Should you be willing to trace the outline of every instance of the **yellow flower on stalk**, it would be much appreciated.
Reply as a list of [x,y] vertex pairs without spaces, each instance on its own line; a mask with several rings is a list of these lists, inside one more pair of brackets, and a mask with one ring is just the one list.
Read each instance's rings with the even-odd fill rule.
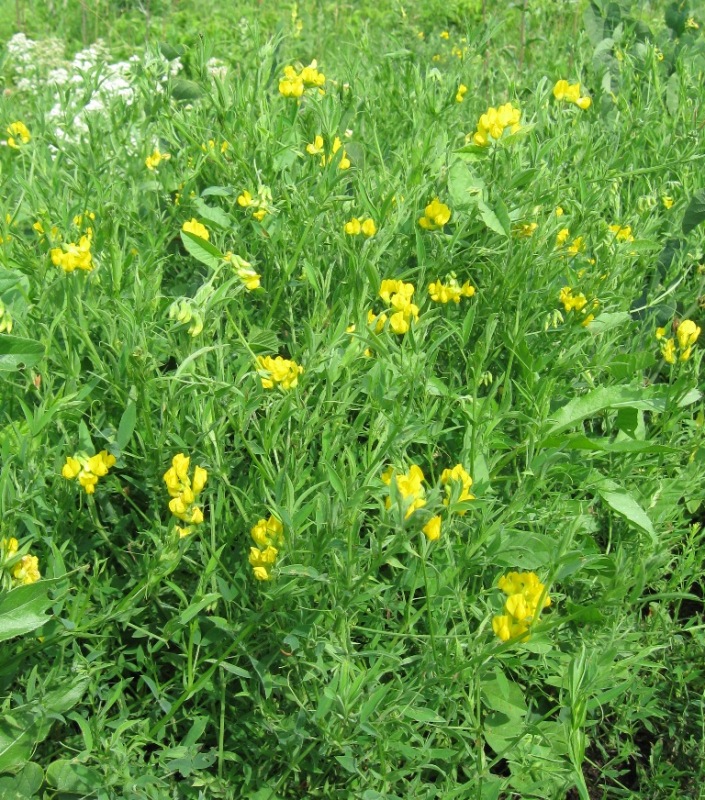
[[[351,167],[351,162],[346,153],[345,149],[343,149],[340,160],[338,165],[338,169],[342,170],[346,170]],[[337,153],[341,149],[342,145],[340,138],[336,136],[332,146],[332,153],[328,160],[329,163],[332,159],[333,155]]]
[[17,121],[10,124],[6,129],[8,136],[7,145],[12,148],[18,149],[23,145],[29,143],[31,136],[29,131],[22,121]]
[[361,227],[361,232],[365,237],[369,238],[375,235],[377,231],[376,225],[373,219],[369,218],[362,222]]
[[429,541],[435,541],[439,539],[441,535],[441,525],[442,521],[440,516],[434,516],[423,526],[422,530]]
[[348,235],[354,236],[360,234],[362,228],[360,220],[355,217],[350,220],[344,225],[344,232]]
[[[390,328],[395,334],[402,335],[409,330],[411,319],[418,320],[419,312],[418,306],[411,301],[415,290],[413,284],[393,279],[386,279],[381,282],[379,293],[380,298],[393,309],[394,313],[389,318]],[[371,316],[374,320],[374,314],[369,311],[368,320]]]
[[684,361],[688,360],[691,354],[693,345],[695,345],[702,329],[691,320],[687,319],[680,322],[676,331],[676,336],[680,350],[679,360]]
[[70,480],[78,478],[79,484],[83,487],[87,494],[93,494],[99,478],[104,477],[116,462],[116,457],[104,450],[95,455],[88,457],[83,454],[67,457],[61,473],[65,479]]
[[[520,123],[521,115],[520,109],[513,107],[511,103],[507,103],[497,108],[491,107],[479,118],[476,131],[471,137],[474,144],[481,147],[489,144],[490,139],[499,140],[507,128],[512,133],[516,133],[521,127]],[[470,138],[469,134],[466,140]]]
[[458,103],[462,103],[466,94],[468,90],[467,86],[461,83],[458,87],[455,97],[455,101]]
[[267,581],[272,579],[271,571],[276,561],[278,553],[278,549],[272,546],[268,546],[263,550],[251,546],[248,560],[253,569],[253,574],[256,580],[263,581]]
[[60,247],[50,249],[50,256],[53,264],[68,273],[78,269],[84,271],[92,271],[94,267],[91,250],[92,242],[92,230],[89,228],[85,234],[81,236],[78,242],[63,243]]
[[14,582],[18,585],[28,585],[40,580],[41,576],[38,566],[38,557],[28,554],[22,557],[12,570],[12,575]]
[[563,305],[566,312],[575,311],[579,312],[583,310],[587,304],[587,299],[583,293],[573,294],[573,288],[565,286],[559,291],[559,300]]
[[169,160],[172,156],[168,153],[161,153],[157,146],[155,147],[154,152],[145,159],[145,164],[148,169],[152,171],[156,170],[159,165],[162,161]]
[[531,626],[540,619],[540,610],[551,606],[551,600],[546,591],[546,587],[539,580],[537,575],[533,572],[511,572],[500,578],[497,585],[507,596],[504,606],[504,614],[495,616],[492,621],[492,626],[496,635],[503,641],[521,637],[521,641],[526,641]]
[[177,526],[177,530],[181,538],[190,534],[194,529],[190,526],[202,524],[204,518],[202,509],[196,504],[196,500],[205,487],[208,477],[207,470],[199,466],[194,467],[193,476],[189,476],[190,458],[181,452],[173,457],[171,467],[164,473],[163,478],[170,496],[169,508],[172,514],[179,520],[187,523],[187,527]]
[[314,138],[314,142],[307,144],[306,149],[307,153],[314,156],[324,154],[324,138],[320,135],[316,135]]
[[530,238],[538,228],[538,223],[534,222],[529,223],[524,223],[517,225],[514,229],[514,233],[518,236],[522,238]]
[[670,364],[676,364],[676,352],[675,341],[673,338],[669,338],[662,344],[661,349],[661,353],[665,361]]
[[192,234],[207,241],[209,240],[209,233],[204,225],[194,218],[183,223],[182,230]]
[[440,38],[446,40],[450,39],[450,35],[448,31],[444,31],[440,33]]
[[660,198],[665,209],[670,209],[674,204],[674,200],[672,196],[665,195]]
[[[445,488],[446,497],[443,502],[448,507],[453,496],[457,494],[453,501],[460,503],[475,499],[475,496],[470,492],[473,482],[471,477],[462,464],[458,464],[451,469],[445,468],[441,475],[441,483]],[[457,513],[463,516],[466,512],[462,510]],[[454,485],[460,489],[453,489]]]
[[569,84],[567,80],[561,79],[555,85],[553,91],[554,96],[556,100],[568,102],[576,105],[583,110],[590,108],[592,102],[590,96],[581,96],[580,91],[580,83]]
[[261,222],[267,214],[267,208],[260,207],[257,211],[253,212],[252,216],[258,221]]
[[280,520],[271,515],[268,519],[260,519],[251,530],[251,537],[260,548],[265,548],[269,546],[276,546],[281,547],[284,542],[283,526]]
[[275,385],[279,385],[282,389],[287,390],[294,388],[298,385],[298,376],[304,372],[304,367],[291,360],[285,359],[280,356],[273,358],[270,356],[257,356],[257,369],[263,389],[272,389]]
[[616,240],[620,242],[634,242],[634,237],[632,234],[632,230],[630,226],[622,226],[618,224],[609,225],[609,229],[614,235]]
[[383,330],[385,325],[388,319],[387,314],[383,313],[376,315],[371,309],[368,310],[367,321],[368,326],[375,325],[375,333],[380,334]]
[[580,253],[585,251],[585,242],[583,236],[577,236],[573,241],[570,246],[566,249],[566,253],[570,255],[576,255]]
[[436,197],[425,207],[424,216],[418,219],[418,223],[423,229],[433,231],[443,228],[449,221],[451,217],[451,211],[448,206],[440,202],[439,198]]
[[[397,489],[404,501],[405,513],[405,519],[409,518],[415,510],[426,505],[425,490],[422,484],[425,479],[420,467],[412,464],[406,474],[397,474],[393,468],[388,468],[381,476],[382,481],[389,486],[394,478]],[[391,508],[391,497],[387,497],[384,504],[387,509]]]
[[459,304],[461,298],[465,297],[469,298],[475,295],[475,288],[466,281],[461,287],[455,278],[451,278],[445,285],[440,281],[429,284],[429,294],[432,300],[439,303],[446,304],[451,301]]
[[237,202],[240,206],[245,208],[250,206],[256,203],[251,194],[248,190],[244,190],[237,198]]

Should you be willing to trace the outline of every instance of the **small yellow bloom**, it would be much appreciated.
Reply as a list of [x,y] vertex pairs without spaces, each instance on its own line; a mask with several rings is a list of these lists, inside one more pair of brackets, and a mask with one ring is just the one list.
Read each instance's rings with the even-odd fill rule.
[[322,154],[324,151],[324,141],[322,135],[316,135],[313,143],[307,144],[306,149],[307,153],[314,156]]
[[681,354],[681,360],[687,360],[690,354],[690,349],[696,342],[701,332],[701,328],[695,324],[692,320],[687,319],[680,322],[676,331],[676,335],[680,349],[689,353],[685,357]]
[[675,340],[669,337],[661,347],[661,352],[664,359],[667,363],[672,364],[676,364],[676,355]]
[[[389,486],[394,477],[397,489],[403,499],[406,508],[405,519],[409,518],[415,510],[426,505],[425,490],[422,484],[425,479],[420,467],[412,464],[407,474],[398,474],[390,467],[381,476],[383,482]],[[391,508],[391,498],[389,496],[385,502],[386,509]]]
[[355,217],[350,220],[344,225],[344,232],[349,235],[360,235],[362,228],[360,220]]
[[284,543],[283,526],[280,520],[275,517],[270,515],[268,519],[260,519],[251,530],[251,535],[256,544],[261,548],[265,548],[271,546],[281,547]]
[[440,202],[437,196],[425,208],[423,217],[419,218],[418,223],[423,229],[433,231],[441,228],[448,223],[451,217],[451,212],[448,206]]
[[245,189],[237,198],[237,202],[240,206],[245,208],[250,206],[254,204],[254,200],[250,192]]
[[272,389],[276,384],[280,385],[282,389],[287,390],[294,388],[298,385],[298,377],[304,371],[303,367],[292,360],[285,359],[280,356],[273,358],[270,356],[257,356],[257,370],[260,376],[262,387],[266,389]]
[[26,126],[21,121],[17,121],[10,124],[6,129],[8,136],[7,145],[12,148],[18,149],[23,145],[29,143],[31,136]]
[[431,541],[435,541],[439,539],[441,534],[441,516],[434,516],[423,526],[422,530],[430,542]]
[[263,220],[267,213],[267,210],[264,208],[259,208],[257,211],[253,212],[252,216],[260,222]]
[[468,90],[466,85],[460,84],[458,87],[457,92],[454,100],[458,103],[462,103],[466,94]]
[[465,297],[469,298],[475,295],[475,288],[466,281],[461,287],[455,278],[451,278],[446,286],[440,281],[429,284],[429,292],[431,299],[435,302],[446,304],[451,301],[459,304],[461,298]]
[[564,212],[563,208],[559,206],[557,206],[554,213],[558,217],[563,216]]
[[61,473],[65,479],[70,480],[78,478],[79,484],[83,487],[87,494],[93,494],[99,478],[104,477],[116,462],[115,456],[104,450],[99,453],[90,457],[80,454],[76,457],[67,457]]
[[444,31],[440,33],[440,38],[446,40],[450,39],[450,35],[448,31]]
[[59,247],[50,249],[50,256],[53,264],[68,273],[77,269],[85,271],[91,271],[94,267],[91,250],[92,242],[92,232],[90,227],[85,234],[81,236],[78,242],[64,243]]
[[634,237],[632,234],[632,230],[630,226],[622,226],[618,224],[609,225],[609,230],[615,235],[615,239],[620,242],[634,242]]
[[12,574],[14,581],[20,585],[28,585],[40,580],[41,576],[38,566],[38,558],[29,554],[22,557],[13,569]]
[[514,229],[515,234],[522,238],[530,238],[538,228],[538,223],[534,222],[529,223],[524,223],[517,225]]
[[362,222],[361,227],[361,231],[363,235],[369,238],[376,234],[377,230],[374,220],[368,218]]
[[565,101],[576,105],[583,110],[589,109],[592,102],[590,96],[580,96],[580,83],[570,84],[566,80],[562,79],[555,84],[553,91],[554,97],[559,101]]
[[160,163],[171,158],[171,155],[167,153],[161,153],[158,148],[155,148],[152,154],[148,156],[145,160],[146,167],[150,170],[156,170]]
[[498,586],[507,596],[504,606],[505,614],[495,616],[492,621],[493,630],[500,640],[505,641],[520,637],[524,642],[528,638],[527,634],[532,624],[538,621],[541,609],[551,606],[551,600],[547,593],[544,585],[539,580],[537,575],[532,572],[519,573],[511,572],[500,578]]
[[183,223],[182,230],[205,240],[209,240],[209,233],[205,226],[199,222],[194,217],[190,220]]
[[[445,488],[446,496],[443,502],[447,506],[455,494],[454,502],[460,503],[475,499],[475,496],[470,492],[473,482],[471,477],[462,464],[458,464],[451,469],[444,469],[441,476],[441,483]],[[466,511],[458,511],[459,515],[464,515]],[[459,490],[452,487],[459,486]]]
[[665,195],[661,198],[663,206],[668,210],[674,205],[674,199],[670,196]]

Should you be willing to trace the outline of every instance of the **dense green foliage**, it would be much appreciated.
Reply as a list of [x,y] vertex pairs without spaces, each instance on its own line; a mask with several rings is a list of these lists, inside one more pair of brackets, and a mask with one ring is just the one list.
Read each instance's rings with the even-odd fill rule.
[[[49,41],[50,8],[38,5],[2,56],[0,187],[0,794],[1,798],[291,799],[699,797],[705,774],[705,639],[703,613],[705,413],[701,388],[705,296],[703,130],[705,16],[679,2],[653,11],[620,3],[531,3],[498,11],[458,0],[413,10],[398,3],[241,3],[236,20],[220,5],[105,6],[90,27],[71,3]],[[580,104],[559,97],[558,80],[580,83]],[[485,113],[508,103],[516,110],[496,130]],[[513,572],[534,574],[539,590],[514,590]],[[276,385],[275,355],[296,362]],[[473,478],[471,487],[445,473],[458,464]],[[439,303],[439,283],[465,296]],[[98,32],[106,43],[82,49]],[[14,33],[8,10],[1,31]]]

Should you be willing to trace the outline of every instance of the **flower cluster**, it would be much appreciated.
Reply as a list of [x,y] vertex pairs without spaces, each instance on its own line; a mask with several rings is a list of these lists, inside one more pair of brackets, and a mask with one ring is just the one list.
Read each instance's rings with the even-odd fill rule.
[[204,326],[203,315],[197,306],[191,298],[179,298],[172,303],[169,309],[169,319],[176,320],[180,323],[190,325],[187,330],[188,334],[194,337],[198,336],[203,330]]
[[545,587],[534,572],[510,572],[500,578],[498,586],[507,596],[504,606],[504,614],[493,617],[492,626],[495,633],[503,642],[519,637],[525,642],[528,638],[528,632],[531,625],[539,620],[539,611],[551,605],[551,600],[546,591]]
[[[567,246],[565,252],[569,255],[574,256],[585,251],[585,244],[584,237],[578,236],[573,239],[571,244]],[[556,247],[563,247],[570,237],[570,230],[567,228],[563,228],[557,233],[556,240]]]
[[191,526],[201,524],[203,520],[203,511],[196,503],[196,499],[205,486],[208,476],[207,470],[199,466],[194,466],[193,477],[189,478],[190,457],[180,453],[173,457],[171,467],[164,473],[163,478],[170,496],[169,508],[173,515],[180,520],[187,523],[186,527],[176,526],[181,538],[188,535],[194,530]]
[[91,247],[92,245],[92,229],[88,228],[85,234],[80,237],[78,242],[63,243],[60,247],[50,249],[50,256],[53,264],[68,273],[77,269],[85,271],[92,271],[95,265],[92,259]]
[[615,238],[618,242],[634,242],[634,237],[632,234],[632,230],[630,226],[622,226],[618,224],[609,225],[609,230],[614,234]]
[[581,96],[580,91],[580,83],[569,84],[567,80],[558,80],[553,89],[553,94],[556,100],[563,101],[575,104],[582,110],[586,110],[590,108],[592,101],[589,96]]
[[158,147],[155,147],[151,155],[147,156],[145,160],[146,167],[151,171],[155,171],[162,161],[169,160],[172,156],[168,153],[161,153]]
[[466,94],[468,90],[467,86],[461,83],[458,87],[455,97],[455,101],[458,103],[462,103]]
[[182,228],[183,231],[191,234],[207,241],[209,240],[209,233],[207,229],[204,225],[194,218],[193,218],[183,223]]
[[530,223],[520,223],[514,227],[513,231],[518,237],[523,238],[531,238],[538,227],[538,223],[534,222]]
[[701,332],[701,328],[696,323],[688,319],[680,321],[676,329],[676,338],[671,337],[666,339],[666,333],[665,328],[658,328],[656,332],[656,338],[659,340],[665,340],[661,346],[661,352],[665,361],[670,364],[674,364],[676,360],[685,361],[689,359],[692,353],[692,349],[696,342]]
[[108,474],[110,468],[116,464],[116,457],[104,450],[92,456],[88,457],[81,453],[68,457],[62,469],[62,476],[69,481],[78,478],[79,483],[85,490],[87,494],[93,494],[99,478],[103,477]]
[[260,377],[263,389],[272,389],[276,384],[280,385],[282,389],[287,390],[297,387],[299,375],[304,371],[303,367],[292,360],[285,359],[280,356],[273,358],[270,356],[257,356],[257,370]]
[[19,544],[16,538],[12,537],[0,540],[0,567],[7,566],[10,572],[12,586],[28,585],[40,580],[41,576],[38,565],[38,558],[28,553],[18,558]]
[[276,517],[270,516],[268,520],[260,519],[251,530],[251,536],[258,547],[250,547],[249,562],[253,569],[254,578],[261,581],[272,580],[271,570],[275,563],[280,548],[284,543],[283,525]]
[[355,236],[361,234],[368,238],[374,236],[378,230],[373,219],[369,218],[362,220],[354,217],[344,225],[344,232],[349,235]]
[[[406,333],[409,329],[411,319],[418,320],[419,312],[418,306],[411,301],[415,290],[413,284],[393,279],[386,279],[381,282],[379,293],[380,298],[388,305],[393,312],[389,317],[390,328],[395,333],[401,335]],[[368,315],[368,324],[376,323],[376,331],[380,332],[387,319],[387,314],[381,314],[378,318],[370,311]]]
[[299,72],[294,66],[289,65],[284,68],[284,78],[279,81],[279,91],[284,97],[293,98],[301,98],[305,89],[315,87],[320,89],[325,83],[326,79],[324,74],[317,69],[317,61],[314,59],[309,66],[302,68]]
[[431,283],[428,288],[431,299],[435,302],[446,304],[451,301],[459,304],[461,297],[471,298],[475,293],[475,288],[466,281],[461,287],[455,277],[451,277],[446,285],[440,281]]
[[451,211],[448,206],[440,202],[437,196],[425,207],[424,216],[418,219],[418,223],[423,229],[432,231],[443,228],[449,221],[451,217]]
[[[460,463],[451,469],[445,468],[441,475],[441,483],[445,488],[446,497],[443,502],[447,507],[451,501],[460,503],[475,499],[474,495],[469,492],[473,482],[471,476]],[[464,509],[457,513],[462,516],[466,513]]]
[[[585,295],[581,292],[574,293],[572,287],[566,286],[560,290],[558,300],[563,304],[564,310],[568,313],[575,311],[576,313],[586,315],[581,322],[582,327],[586,327],[595,319],[594,314],[587,312],[588,301]],[[594,309],[599,304],[598,300],[594,299],[591,304]]]
[[[309,155],[316,156],[320,155],[320,165],[324,166],[330,163],[335,155],[342,148],[342,142],[338,136],[334,137],[330,152],[326,156],[324,139],[320,134],[316,134],[312,143],[307,144],[306,150]],[[346,170],[351,167],[351,162],[347,155],[346,151],[343,147],[338,167],[341,170]]]
[[[390,486],[394,477],[397,490],[402,499],[405,510],[405,519],[409,518],[417,509],[426,505],[425,490],[423,485],[424,475],[420,467],[412,464],[407,474],[399,474],[391,467],[382,474],[381,478],[385,485]],[[391,497],[387,497],[384,504],[387,509],[391,508]]]
[[509,102],[497,108],[491,107],[479,119],[476,131],[471,138],[475,145],[484,146],[489,145],[490,139],[499,140],[508,127],[513,134],[520,129],[521,111]]
[[265,186],[260,186],[258,192],[254,197],[248,190],[244,190],[237,198],[237,202],[239,206],[246,209],[250,208],[257,209],[252,212],[252,216],[260,222],[263,220],[267,213],[271,212],[272,206],[272,197],[271,190]]
[[232,264],[238,277],[248,292],[260,288],[260,282],[261,276],[251,266],[250,262],[246,261],[238,255],[228,252],[224,256],[225,261]]
[[29,131],[22,121],[17,121],[10,124],[6,129],[8,134],[7,145],[12,148],[18,149],[23,145],[29,143],[31,136]]

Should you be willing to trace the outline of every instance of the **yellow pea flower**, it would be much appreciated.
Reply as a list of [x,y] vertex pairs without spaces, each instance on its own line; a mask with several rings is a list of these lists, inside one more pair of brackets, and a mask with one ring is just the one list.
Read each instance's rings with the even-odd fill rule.
[[183,231],[190,233],[205,240],[209,240],[209,233],[204,225],[194,218],[183,223],[182,228]]

